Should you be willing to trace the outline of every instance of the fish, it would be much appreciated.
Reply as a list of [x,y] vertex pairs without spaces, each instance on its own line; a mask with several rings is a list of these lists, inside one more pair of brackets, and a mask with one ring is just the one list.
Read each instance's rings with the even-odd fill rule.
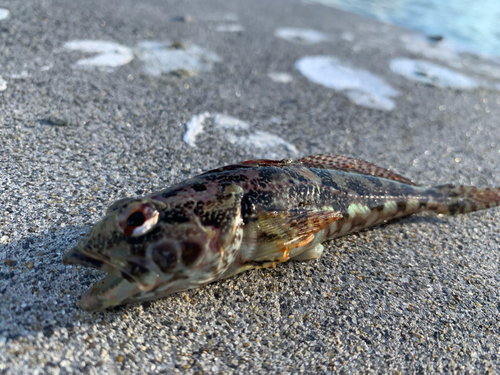
[[301,261],[319,259],[324,251],[323,242],[422,211],[453,215],[497,207],[500,203],[500,188],[445,185],[430,187],[420,186],[394,172],[366,161],[346,156],[322,154],[296,159],[274,160],[258,159],[214,169],[165,189],[142,197],[121,199],[111,205],[104,216],[75,246],[63,255],[64,265],[80,265],[105,271],[107,275],[90,288],[77,304],[82,310],[95,311],[118,305],[158,299],[176,292],[197,288],[251,269],[269,268],[290,260]]

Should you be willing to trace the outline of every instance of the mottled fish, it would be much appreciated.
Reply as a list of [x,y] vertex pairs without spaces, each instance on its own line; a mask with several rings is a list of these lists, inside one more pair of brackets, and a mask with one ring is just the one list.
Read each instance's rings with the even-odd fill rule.
[[252,160],[210,171],[166,189],[141,198],[128,198],[117,201],[108,210],[106,214],[76,246],[64,255],[64,264],[80,264],[105,271],[109,274],[90,289],[78,304],[83,310],[98,310],[116,305],[155,299],[180,291],[199,287],[250,269],[275,267],[280,261],[318,259],[323,253],[322,242],[414,213],[428,210],[444,214],[464,213],[494,207],[500,205],[500,189],[447,185],[432,187],[420,187],[403,177],[365,161],[342,156],[316,155],[293,161]]

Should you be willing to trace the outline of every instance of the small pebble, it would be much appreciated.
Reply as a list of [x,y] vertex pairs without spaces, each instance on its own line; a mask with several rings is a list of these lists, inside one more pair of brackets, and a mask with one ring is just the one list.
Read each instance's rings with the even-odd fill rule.
[[3,262],[10,267],[15,266],[17,263],[17,261],[12,260],[8,258]]
[[175,16],[171,18],[172,21],[179,22],[188,23],[193,22],[194,18],[192,16],[188,15],[178,15],[180,16]]
[[69,126],[70,122],[70,120],[66,117],[52,115],[47,118],[46,122],[51,125],[64,127],[65,126]]

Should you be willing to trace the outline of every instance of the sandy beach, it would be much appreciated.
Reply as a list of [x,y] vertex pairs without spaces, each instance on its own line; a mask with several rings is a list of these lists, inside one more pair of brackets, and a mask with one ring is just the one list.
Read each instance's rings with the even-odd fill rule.
[[498,58],[474,55],[443,41],[321,5],[289,0],[219,1],[111,1],[14,0],[0,2],[0,258],[0,372],[5,374],[224,373],[482,373],[499,371],[500,209],[452,217],[421,214],[325,243],[325,255],[318,261],[284,263],[273,269],[249,271],[199,289],[175,294],[157,301],[128,305],[89,314],[74,305],[103,272],[62,264],[62,256],[105,212],[116,199],[147,194],[216,167],[254,158],[292,158],[321,153],[343,154],[367,160],[427,186],[450,183],[480,186],[500,186],[500,67]]

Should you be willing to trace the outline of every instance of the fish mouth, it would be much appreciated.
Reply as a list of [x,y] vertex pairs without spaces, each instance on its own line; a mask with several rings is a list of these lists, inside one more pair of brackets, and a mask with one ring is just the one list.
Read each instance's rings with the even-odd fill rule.
[[157,273],[147,270],[147,274],[139,279],[135,277],[125,270],[125,266],[119,265],[106,259],[100,257],[96,254],[90,254],[80,247],[76,246],[65,253],[63,257],[63,264],[68,265],[80,265],[101,270],[109,274],[91,287],[77,304],[77,306],[86,311],[93,311],[102,310],[108,307],[127,303],[131,300],[137,300],[142,295],[154,289],[158,278],[159,277]]

